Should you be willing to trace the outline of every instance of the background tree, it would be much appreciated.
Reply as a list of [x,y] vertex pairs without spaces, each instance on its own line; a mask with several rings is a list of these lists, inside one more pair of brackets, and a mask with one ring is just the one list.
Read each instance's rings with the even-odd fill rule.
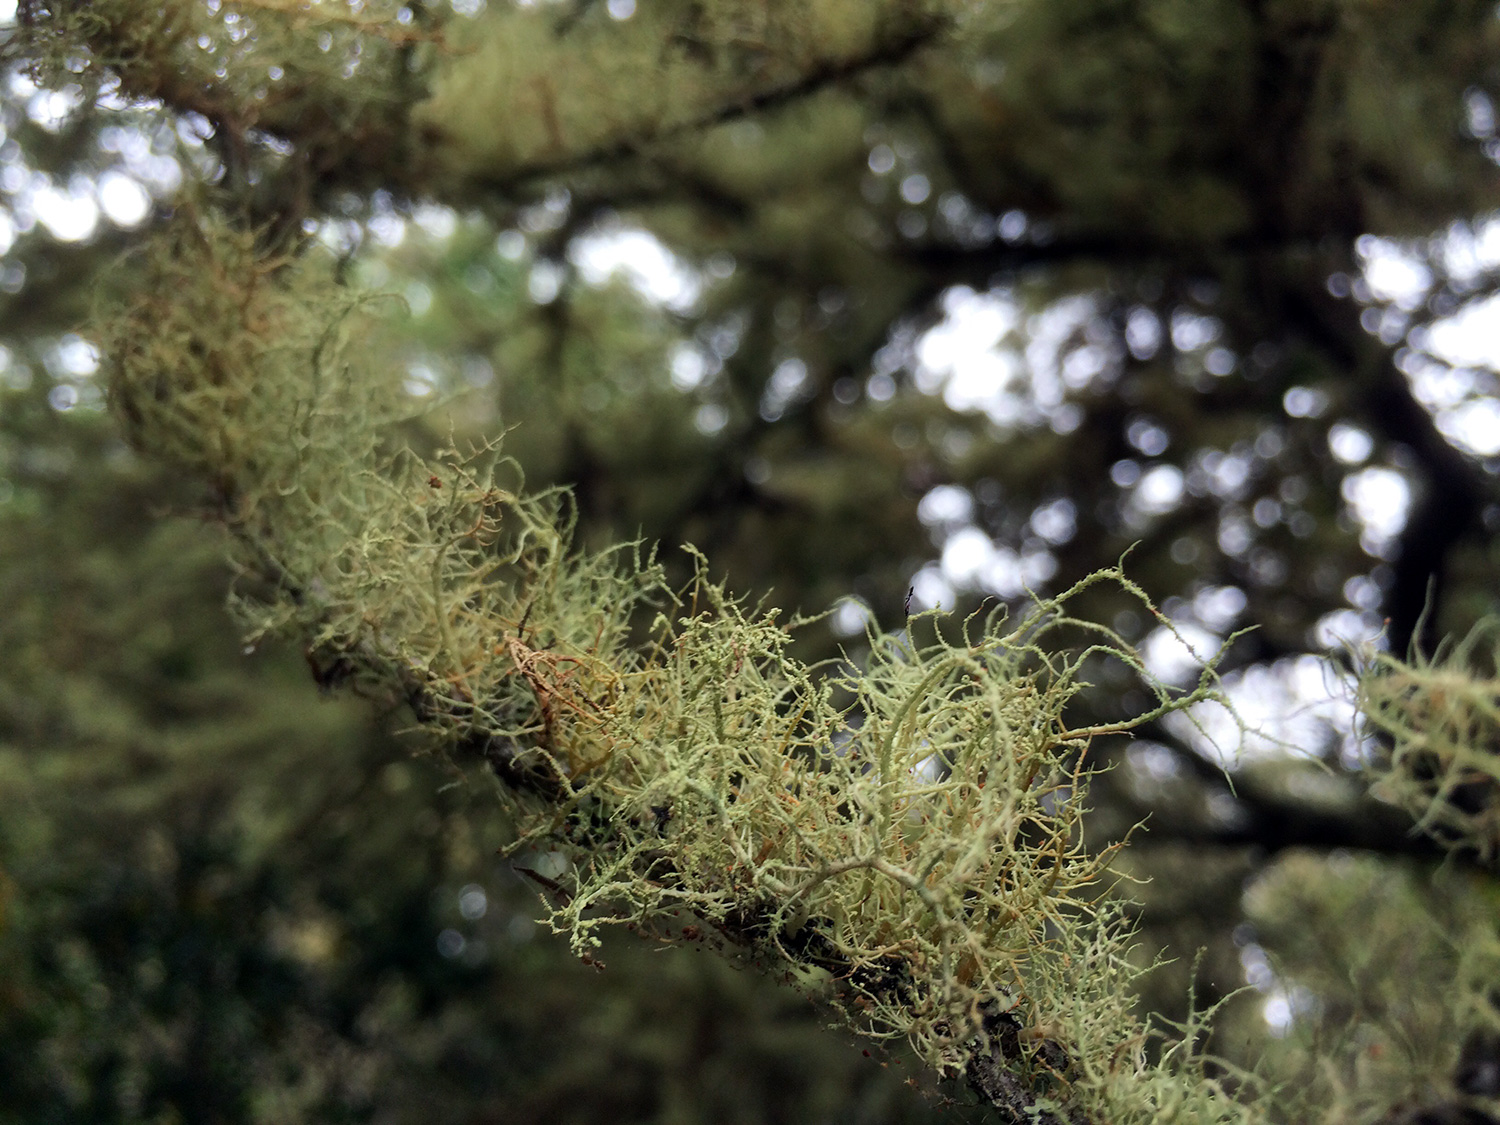
[[[123,554],[95,554],[100,516],[194,504],[130,458],[96,417],[92,351],[72,330],[102,277],[175,279],[144,265],[100,275],[131,229],[58,246],[45,207],[67,192],[114,201],[129,228],[157,225],[136,182],[167,207],[181,178],[206,183],[269,253],[310,235],[340,253],[342,281],[404,293],[411,314],[391,346],[412,395],[458,394],[435,432],[474,441],[514,424],[505,445],[532,485],[574,484],[580,543],[694,542],[732,583],[792,610],[840,609],[799,636],[799,655],[864,661],[863,618],[901,626],[903,603],[973,606],[1063,590],[1135,546],[1127,571],[1203,654],[1245,622],[1219,664],[1249,715],[1274,690],[1296,709],[1313,653],[1381,626],[1391,650],[1465,630],[1493,607],[1494,375],[1445,360],[1444,326],[1490,294],[1482,219],[1493,191],[1494,12],[1484,4],[1248,3],[846,4],[458,6],[23,5],[15,75],[6,125],[15,241],[6,265],[12,322],[7,578],[15,595],[7,758],[40,796],[7,798],[10,940],[28,952],[9,1009],[15,1046],[47,1042],[53,1069],[16,1086],[41,1107],[65,1096],[105,1114],[195,1113],[194,1096],[220,1098],[226,1119],[274,1115],[289,1066],[306,1112],[358,1112],[360,1072],[425,1036],[440,1060],[470,1041],[427,1015],[505,1027],[453,974],[503,974],[508,960],[476,958],[427,898],[433,884],[465,885],[462,818],[426,833],[427,778],[348,713],[288,711],[285,671],[247,677],[218,619],[157,606],[131,575],[173,564],[158,590],[169,606],[213,581],[171,538],[142,549],[140,522],[120,524]],[[1093,779],[1085,841],[1098,852],[1150,819],[1119,865],[1155,883],[1134,889],[1145,950],[1178,958],[1144,980],[1142,1008],[1182,1018],[1191,966],[1200,1003],[1255,985],[1216,1012],[1213,1050],[1288,1084],[1257,1110],[1287,1120],[1353,1120],[1495,1090],[1470,1074],[1495,929],[1494,885],[1371,796],[1349,712],[1308,708],[1315,720],[1280,730],[1300,754],[1256,754],[1225,775],[1197,730],[1168,718],[1089,755],[1120,767]],[[1112,629],[1167,680],[1189,668],[1155,618],[1117,588],[1090,586],[1069,608]],[[1138,679],[1120,665],[1089,669],[1099,688],[1068,700],[1073,730],[1121,721],[1149,706]],[[79,838],[66,811],[119,775],[141,795]],[[1493,815],[1483,753],[1439,796],[1470,818]],[[628,263],[667,246],[669,291],[606,280],[610,255]],[[162,952],[196,943],[230,957],[163,1001],[161,981],[184,979]],[[100,850],[127,858],[143,889],[74,890]],[[410,914],[379,889],[338,887],[400,855]],[[263,919],[263,932],[232,935],[192,905],[206,900]],[[346,1045],[348,1065],[308,1068],[319,1035]],[[296,778],[307,812],[257,799]],[[74,1028],[118,1011],[97,1054]],[[1382,486],[1406,508],[1384,525],[1368,497]],[[135,961],[118,955],[133,918],[150,933]],[[378,1024],[381,974],[395,982],[392,1025]],[[358,839],[360,860],[322,858],[337,839]],[[689,580],[691,562],[664,554],[670,585]],[[309,770],[342,740],[348,765]],[[160,1061],[188,1059],[186,1093]],[[1414,770],[1446,780],[1452,754]],[[239,1015],[215,1010],[232,978]],[[173,1030],[148,1036],[142,1006]],[[345,670],[314,651],[321,680]],[[453,1082],[455,1117],[472,1091]]]

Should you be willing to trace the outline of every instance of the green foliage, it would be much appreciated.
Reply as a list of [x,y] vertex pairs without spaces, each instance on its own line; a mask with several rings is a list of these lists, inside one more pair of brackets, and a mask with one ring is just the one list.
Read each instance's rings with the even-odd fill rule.
[[[1349,222],[1334,211],[1357,207],[1362,230],[1424,233],[1485,175],[1477,150],[1456,158],[1448,150],[1465,83],[1482,83],[1498,32],[1484,2],[1371,4],[1363,0],[1249,5],[1232,0],[1053,0],[980,7],[960,45],[961,67],[946,59],[930,75],[954,135],[967,147],[984,186],[1004,190],[989,177],[1008,171],[1039,212],[1066,215],[1070,224],[1092,231],[1153,232],[1164,241],[1211,244],[1273,230],[1308,231],[1326,222]],[[1278,143],[1274,123],[1297,115],[1304,131]],[[1441,25],[1466,29],[1452,38],[1433,33]]]
[[1280,1040],[1270,1043],[1260,1067],[1274,1095],[1271,1101],[1280,1120],[1336,1123],[1369,1121],[1394,1104],[1430,1104],[1444,1095],[1467,1035],[1477,1030],[1494,1032],[1500,1017],[1493,985],[1500,976],[1500,904],[1483,876],[1455,870],[1438,875],[1355,855],[1323,857],[1303,853],[1286,856],[1254,882],[1247,895],[1248,916],[1272,956],[1277,988],[1298,1017]]

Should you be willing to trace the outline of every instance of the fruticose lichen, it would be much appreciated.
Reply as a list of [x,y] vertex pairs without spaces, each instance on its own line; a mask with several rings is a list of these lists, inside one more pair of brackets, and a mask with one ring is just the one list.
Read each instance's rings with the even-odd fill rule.
[[[514,468],[489,447],[422,458],[397,440],[406,405],[390,355],[390,303],[343,289],[318,250],[277,258],[244,233],[187,209],[132,265],[139,295],[110,318],[104,333],[113,406],[133,441],[211,483],[211,513],[228,528],[240,577],[234,601],[251,634],[297,637],[320,681],[405,703],[452,756],[483,759],[497,776],[517,834],[512,850],[545,890],[551,924],[592,960],[602,926],[620,923],[665,940],[715,943],[836,1002],[849,1026],[874,1039],[904,1038],[941,1074],[960,1074],[1016,1114],[1062,1103],[1107,1121],[1160,1120],[1169,1103],[1193,1109],[1183,1120],[1239,1120],[1246,1113],[1197,1072],[1185,1046],[1148,1065],[1131,1011],[1128,936],[1105,898],[1108,856],[1087,849],[1079,831],[1089,742],[1209,696],[1212,672],[1184,695],[1162,689],[1148,714],[1112,727],[1069,729],[1066,711],[1087,667],[1114,658],[1145,672],[1133,650],[1109,629],[1069,618],[1067,591],[1013,621],[991,614],[948,629],[922,615],[894,634],[871,631],[867,664],[812,669],[790,655],[788,627],[736,600],[700,566],[687,590],[669,589],[650,555],[634,545],[593,555],[572,549],[565,494],[526,495]],[[1112,582],[1140,594],[1117,569],[1075,586]]]
[[1406,661],[1378,653],[1369,661],[1359,681],[1359,708],[1372,729],[1381,737],[1387,749],[1376,765],[1377,791],[1417,816],[1418,827],[1451,847],[1473,850],[1486,863],[1500,857],[1500,675],[1500,621],[1480,623],[1461,641],[1429,658],[1416,654]]

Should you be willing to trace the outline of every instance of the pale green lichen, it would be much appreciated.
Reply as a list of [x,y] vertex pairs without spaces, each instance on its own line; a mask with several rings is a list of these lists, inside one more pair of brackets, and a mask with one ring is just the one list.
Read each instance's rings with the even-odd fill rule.
[[381,303],[340,288],[316,250],[296,259],[266,257],[252,237],[185,215],[134,264],[140,292],[105,332],[113,403],[133,440],[212,483],[214,513],[229,528],[240,572],[236,604],[252,634],[299,637],[320,680],[406,702],[449,753],[483,757],[499,776],[516,831],[515,855],[549,854],[549,870],[532,872],[549,897],[551,923],[592,959],[601,926],[622,923],[669,941],[711,941],[836,1001],[851,1028],[877,1039],[905,1038],[939,1073],[975,1075],[976,1058],[1002,1068],[1031,1105],[1066,1104],[1115,1122],[1161,1120],[1169,1104],[1197,1106],[1186,1120],[1236,1120],[1245,1112],[1174,1055],[1148,1066],[1130,1008],[1128,935],[1105,900],[1107,856],[1088,850],[1079,831],[1089,743],[1210,696],[1212,671],[1188,694],[1157,687],[1157,706],[1132,722],[1070,730],[1065,709],[1099,659],[1123,660],[1151,683],[1134,650],[1110,630],[1068,616],[1071,594],[1112,581],[1149,603],[1118,569],[1095,575],[1012,622],[997,614],[952,628],[926,614],[895,635],[871,632],[865,667],[809,668],[790,655],[788,627],[736,600],[700,566],[687,590],[669,590],[653,561],[633,546],[593,555],[571,550],[565,497],[525,495],[507,464],[488,449],[419,458],[391,437],[404,408]]
[[1500,620],[1481,622],[1463,640],[1428,659],[1417,652],[1407,661],[1377,653],[1368,660],[1359,682],[1358,703],[1363,715],[1386,748],[1375,766],[1377,792],[1412,812],[1420,828],[1451,847],[1471,849],[1487,862],[1500,857],[1500,675]]
[[[656,0],[622,23],[607,18],[599,5],[560,14],[544,5],[531,10],[493,4],[476,20],[452,26],[454,52],[434,77],[431,98],[414,109],[413,121],[431,139],[438,162],[480,180],[511,181],[549,167],[576,165],[602,155],[636,152],[666,138],[906,56],[949,26],[966,5],[946,0],[814,0],[797,3],[733,0],[705,4],[690,0]],[[510,107],[499,121],[488,108],[494,106]]]

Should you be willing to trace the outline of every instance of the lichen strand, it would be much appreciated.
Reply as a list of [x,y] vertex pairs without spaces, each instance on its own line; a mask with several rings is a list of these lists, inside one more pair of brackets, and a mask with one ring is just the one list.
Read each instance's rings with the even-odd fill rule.
[[[236,603],[252,634],[295,635],[322,680],[408,703],[449,753],[481,755],[497,772],[518,833],[513,850],[546,888],[552,924],[591,958],[602,926],[621,922],[670,941],[712,941],[835,1001],[853,1029],[877,1039],[906,1037],[940,1073],[958,1074],[1016,1115],[1066,1104],[1067,1120],[1156,1121],[1166,1103],[1194,1107],[1181,1121],[1243,1120],[1245,1113],[1173,1052],[1148,1065],[1130,1007],[1127,935],[1102,899],[1105,857],[1087,852],[1079,833],[1083,751],[1105,729],[1067,730],[1063,713],[1086,668],[1104,658],[1140,663],[1112,631],[1068,618],[1066,593],[1012,623],[996,616],[954,628],[924,616],[900,634],[872,634],[868,666],[812,669],[796,661],[777,615],[749,610],[703,570],[685,592],[666,589],[659,570],[634,547],[593,556],[571,551],[565,498],[526,496],[490,449],[423,460],[382,437],[400,414],[400,389],[376,303],[341,289],[315,251],[296,261],[263,259],[250,237],[183,219],[136,264],[141,296],[109,322],[106,339],[112,401],[132,440],[209,480],[242,573]],[[1180,697],[1160,688],[1156,715],[1209,695],[1211,675]],[[1134,587],[1117,570],[1085,580]],[[656,609],[646,644],[631,630]]]
[[1419,827],[1450,847],[1471,850],[1488,864],[1500,859],[1500,675],[1500,621],[1490,619],[1474,628],[1464,640],[1429,659],[1415,653],[1407,662],[1379,653],[1369,660],[1359,682],[1359,707],[1367,723],[1383,741],[1386,751],[1374,767],[1377,792],[1416,815]]

